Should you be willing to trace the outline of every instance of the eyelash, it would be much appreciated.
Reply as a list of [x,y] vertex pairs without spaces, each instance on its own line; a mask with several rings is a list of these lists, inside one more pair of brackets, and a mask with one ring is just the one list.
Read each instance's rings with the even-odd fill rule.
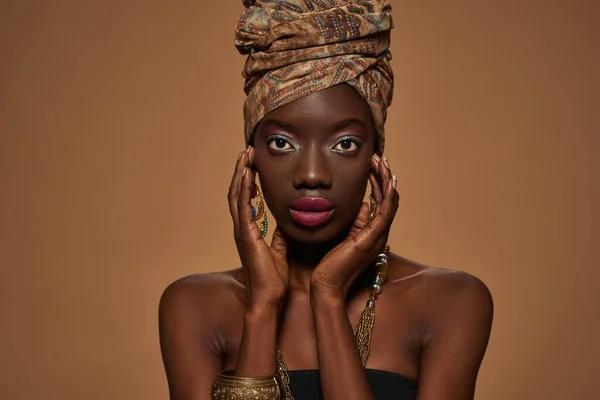
[[[296,149],[292,144],[290,139],[284,136],[277,135],[273,135],[266,138],[266,141],[270,149],[274,151],[284,153],[292,151]],[[271,145],[277,141],[277,140],[281,140],[285,142],[286,144],[291,146],[291,148],[289,149],[285,149],[274,147]]]
[[[343,137],[338,140],[334,146],[333,150],[339,153],[346,154],[353,153],[357,152],[362,144],[361,140],[355,137]],[[342,150],[344,149],[336,150],[335,147],[345,142],[349,142],[354,145],[356,146],[356,148],[349,150]]]
[[[346,154],[353,153],[357,152],[362,144],[362,142],[359,138],[353,137],[343,137],[338,139],[334,145],[332,150],[338,153],[342,154]],[[296,150],[296,146],[292,144],[291,140],[287,137],[279,135],[274,135],[266,138],[266,141],[270,149],[276,152],[283,153],[290,152]],[[336,149],[336,147],[345,142],[349,142],[356,147],[353,149]],[[283,141],[285,144],[290,146],[290,148],[281,148],[272,145],[279,140]]]

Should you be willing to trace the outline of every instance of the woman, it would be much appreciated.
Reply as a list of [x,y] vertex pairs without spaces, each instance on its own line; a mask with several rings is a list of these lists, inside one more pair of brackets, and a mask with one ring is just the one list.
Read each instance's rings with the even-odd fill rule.
[[[243,73],[246,78],[245,132],[248,148],[239,154],[229,190],[229,204],[242,267],[231,271],[186,277],[168,286],[159,304],[161,345],[172,400],[236,398],[271,399],[416,399],[420,400],[473,399],[477,373],[488,342],[493,310],[491,295],[483,283],[466,273],[423,266],[387,251],[388,234],[398,206],[397,182],[383,153],[385,113],[393,95],[388,36],[392,25],[390,5],[383,0],[354,1],[336,0],[322,1],[261,0],[248,2],[236,31],[236,46],[248,59]],[[261,189],[276,226],[270,246],[263,239],[268,223],[263,219],[262,194],[254,182],[257,174],[260,178]],[[368,182],[371,189],[371,202],[363,202]]]

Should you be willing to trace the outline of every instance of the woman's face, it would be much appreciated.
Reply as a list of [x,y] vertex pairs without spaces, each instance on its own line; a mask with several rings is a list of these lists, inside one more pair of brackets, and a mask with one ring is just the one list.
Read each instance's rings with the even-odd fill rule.
[[369,107],[356,91],[345,83],[308,95],[275,110],[266,115],[259,124],[254,137],[255,163],[265,200],[279,227],[290,238],[301,243],[322,243],[332,240],[351,225],[362,203],[370,171],[370,160],[374,152],[375,133]]

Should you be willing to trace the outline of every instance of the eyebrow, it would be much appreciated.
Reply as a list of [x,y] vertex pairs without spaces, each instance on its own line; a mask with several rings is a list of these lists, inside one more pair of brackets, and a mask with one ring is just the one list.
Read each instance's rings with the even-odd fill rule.
[[288,131],[293,131],[295,130],[295,126],[293,124],[286,122],[278,120],[272,119],[266,119],[261,122],[259,126],[262,127],[275,127]]
[[333,125],[337,131],[341,130],[349,126],[354,125],[359,125],[366,130],[367,129],[367,125],[361,120],[356,118],[349,118],[351,119],[347,119],[337,122]]
[[[265,119],[260,124],[261,127],[276,127],[288,131],[296,131],[296,126],[290,123],[278,120],[272,119]],[[335,122],[332,126],[336,132],[352,125],[358,125],[366,130],[368,128],[366,124],[361,120],[356,118],[350,118]]]

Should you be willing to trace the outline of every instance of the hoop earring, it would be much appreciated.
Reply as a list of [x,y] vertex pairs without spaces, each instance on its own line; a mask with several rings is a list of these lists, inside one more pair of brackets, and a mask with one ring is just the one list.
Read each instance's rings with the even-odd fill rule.
[[261,232],[261,237],[263,238],[266,236],[268,228],[267,214],[265,209],[263,196],[255,182],[251,197],[252,200],[255,200],[256,208],[251,204],[252,217],[255,222],[262,218],[264,219],[259,223],[259,228]]
[[375,216],[376,202],[374,197],[371,193],[370,195],[369,198],[369,213],[368,218],[369,222],[372,222]]

